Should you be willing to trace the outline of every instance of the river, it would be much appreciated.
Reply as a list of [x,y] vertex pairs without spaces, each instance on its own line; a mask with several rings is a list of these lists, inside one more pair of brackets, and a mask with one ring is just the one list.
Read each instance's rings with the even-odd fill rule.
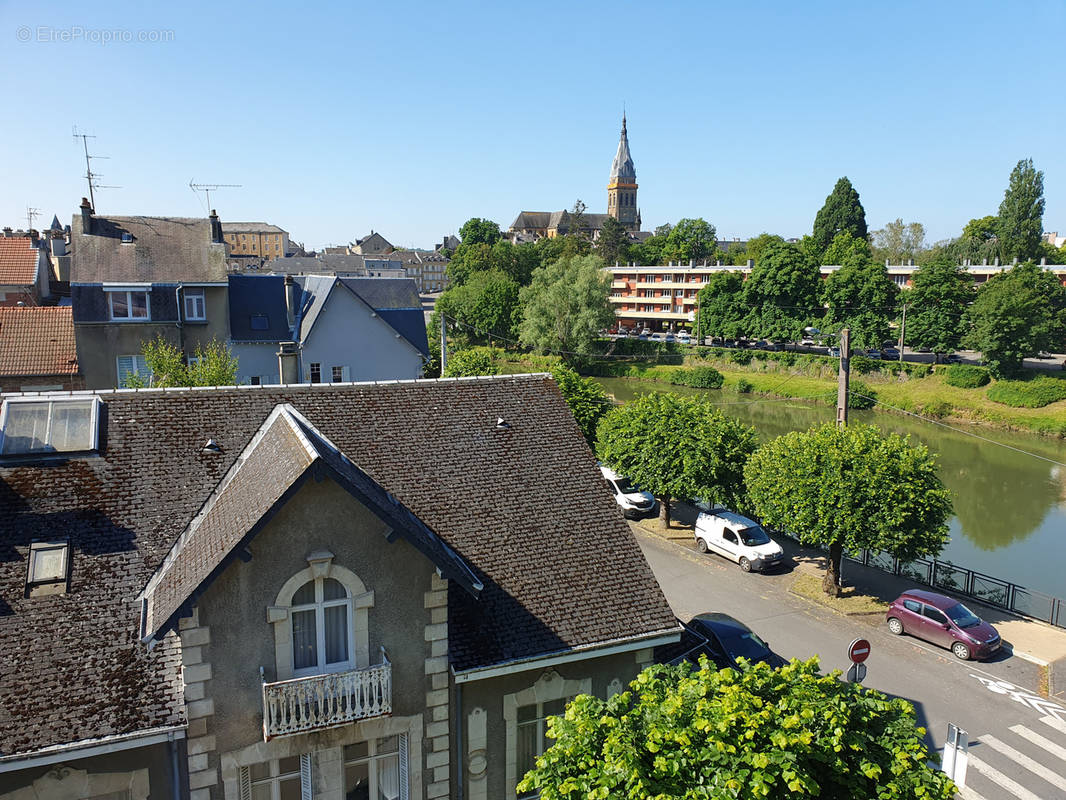
[[[1066,598],[1066,469],[1044,459],[1066,463],[1066,443],[1030,434],[1004,432],[978,427],[962,429],[994,441],[986,441],[927,421],[877,411],[851,412],[850,420],[871,423],[885,431],[908,435],[936,454],[942,480],[952,493],[956,515],[950,522],[951,541],[937,558],[1046,593]],[[624,402],[652,390],[709,396],[725,414],[754,426],[764,441],[792,430],[802,430],[836,418],[833,407],[788,400],[747,399],[730,392],[697,389],[615,378],[596,379],[616,400]]]

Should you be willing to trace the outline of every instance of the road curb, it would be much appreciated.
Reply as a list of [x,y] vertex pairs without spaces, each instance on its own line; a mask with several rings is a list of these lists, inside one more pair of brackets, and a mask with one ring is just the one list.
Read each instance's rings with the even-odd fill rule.
[[[1066,701],[1066,659],[1060,659],[1047,665],[1047,677],[1048,693],[1049,699],[1061,699]],[[1057,680],[1057,676],[1063,676],[1063,677]]]

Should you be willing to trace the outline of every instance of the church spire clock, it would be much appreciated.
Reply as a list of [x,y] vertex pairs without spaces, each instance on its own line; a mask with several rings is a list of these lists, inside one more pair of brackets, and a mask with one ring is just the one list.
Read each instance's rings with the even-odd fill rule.
[[612,165],[608,187],[608,215],[613,217],[629,230],[638,230],[640,225],[639,212],[637,204],[637,186],[635,170],[630,152],[627,133],[626,117],[623,113],[622,127],[618,147]]

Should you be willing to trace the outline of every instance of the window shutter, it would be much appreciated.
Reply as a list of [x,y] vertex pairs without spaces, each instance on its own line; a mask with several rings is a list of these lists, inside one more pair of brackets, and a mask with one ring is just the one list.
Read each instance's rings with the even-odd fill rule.
[[399,736],[399,749],[398,753],[399,769],[399,800],[409,800],[408,754],[408,738],[406,733]]
[[300,756],[301,794],[301,800],[312,800],[313,793],[312,780],[311,753],[305,753]]
[[311,375],[310,366],[306,366],[304,372],[304,383],[311,383]]
[[342,382],[350,382],[351,378],[350,377],[350,370],[349,366],[342,366]]
[[119,356],[117,359],[118,381],[119,385],[123,383],[127,375],[136,372],[136,368],[134,360],[135,356]]
[[239,769],[239,800],[251,800],[251,788],[250,767],[244,766]]

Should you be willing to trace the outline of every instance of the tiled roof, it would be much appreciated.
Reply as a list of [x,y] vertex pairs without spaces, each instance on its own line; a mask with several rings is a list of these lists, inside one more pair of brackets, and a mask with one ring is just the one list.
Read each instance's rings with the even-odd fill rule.
[[[70,283],[129,282],[181,282],[224,283],[227,276],[224,243],[212,243],[210,219],[205,218],[137,217],[91,217],[91,234],[83,233],[81,215],[75,215],[71,241],[72,255]],[[123,233],[133,237],[129,242],[122,242]]]
[[[539,375],[391,383],[99,393],[106,405],[106,447],[98,458],[72,458],[43,465],[0,466],[0,753],[20,752],[87,738],[145,730],[180,721],[175,651],[167,639],[148,654],[138,641],[140,610],[135,598],[276,406],[288,402],[364,473],[408,509],[473,569],[484,587],[477,600],[455,584],[449,592],[449,656],[455,669],[462,670],[674,628],[674,619],[635,540],[603,485],[593,457],[550,376]],[[73,549],[70,593],[25,599],[26,554],[32,539],[70,536]],[[211,437],[222,447],[222,455],[204,455],[200,448]],[[497,430],[499,416],[510,426]]]
[[28,237],[0,237],[0,285],[9,285],[26,286],[34,284],[37,280],[38,250],[32,246],[32,240]]
[[78,373],[78,366],[71,306],[59,307],[0,307],[0,376],[44,376],[70,375]]

